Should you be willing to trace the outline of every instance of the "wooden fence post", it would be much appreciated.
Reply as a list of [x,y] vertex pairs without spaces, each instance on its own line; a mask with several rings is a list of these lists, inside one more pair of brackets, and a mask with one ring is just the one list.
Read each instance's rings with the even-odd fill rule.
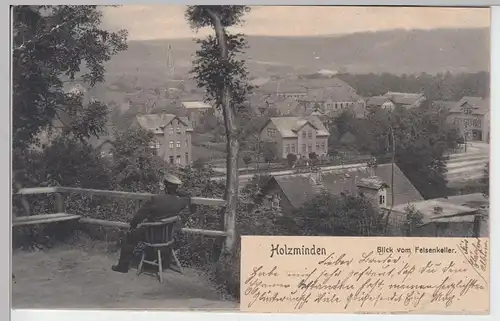
[[65,198],[63,194],[61,193],[57,193],[55,194],[56,200],[55,206],[56,208],[56,212],[59,213],[64,213],[65,211]]

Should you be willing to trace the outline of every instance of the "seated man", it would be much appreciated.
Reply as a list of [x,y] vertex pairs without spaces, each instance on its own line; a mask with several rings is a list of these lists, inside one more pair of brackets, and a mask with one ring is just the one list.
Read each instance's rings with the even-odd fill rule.
[[130,262],[134,256],[133,252],[137,244],[144,240],[145,233],[144,229],[136,227],[144,221],[159,221],[166,218],[178,215],[180,211],[188,206],[192,212],[196,209],[191,203],[191,198],[183,193],[177,191],[178,186],[182,183],[180,179],[173,175],[166,174],[164,178],[165,195],[156,195],[144,204],[133,217],[130,223],[130,228],[122,242],[120,256],[118,264],[111,267],[113,271],[124,273],[128,272]]

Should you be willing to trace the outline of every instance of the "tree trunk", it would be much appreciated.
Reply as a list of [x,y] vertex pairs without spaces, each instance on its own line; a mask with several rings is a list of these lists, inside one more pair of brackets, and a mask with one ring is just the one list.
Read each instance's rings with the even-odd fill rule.
[[[237,130],[235,122],[235,112],[231,105],[231,96],[230,89],[227,83],[223,86],[222,99],[222,108],[226,133],[227,159],[226,182],[226,191],[225,196],[226,202],[225,229],[227,233],[224,250],[229,251],[233,248],[235,241],[236,212],[238,192],[238,159],[239,143],[237,137]],[[221,60],[225,62],[228,58],[228,51],[225,31],[221,23],[220,17],[211,10],[207,10],[213,21],[214,28],[221,51]]]

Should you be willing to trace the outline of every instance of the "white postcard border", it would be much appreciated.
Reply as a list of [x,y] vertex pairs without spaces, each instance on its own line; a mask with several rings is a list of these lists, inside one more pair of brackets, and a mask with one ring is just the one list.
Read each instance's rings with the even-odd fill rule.
[[[1,187],[2,204],[4,208],[1,225],[4,230],[0,244],[7,263],[2,266],[3,271],[0,286],[3,290],[0,299],[2,306],[0,319],[20,321],[35,320],[45,321],[70,320],[76,321],[85,320],[109,320],[115,318],[124,321],[150,320],[148,321],[173,320],[180,321],[198,319],[209,321],[249,321],[258,318],[262,321],[270,321],[299,319],[331,320],[332,314],[302,315],[282,314],[278,315],[217,312],[180,312],[95,310],[17,310],[10,312],[11,290],[11,270],[10,263],[11,243],[10,210],[10,180],[3,180]],[[11,122],[10,105],[10,24],[10,13],[7,5],[2,5],[1,19],[4,26],[0,31],[3,47],[3,57],[0,73],[2,82],[1,90],[4,107],[0,109],[0,119],[5,123],[0,128],[1,157],[0,162],[4,177],[10,177],[10,126]],[[492,10],[491,34],[492,43],[491,50],[491,89],[500,88],[500,0],[492,1],[451,0],[445,1],[419,0],[421,1],[405,1],[403,5],[466,6],[478,6],[499,5]],[[457,320],[500,320],[500,308],[493,303],[500,301],[500,279],[496,273],[491,273],[491,314],[487,316],[461,316],[439,315],[425,316],[426,320],[431,321],[437,320],[442,321],[452,319]],[[376,1],[302,1],[284,0],[258,1],[246,0],[245,4],[288,5],[312,4],[331,5],[347,4],[352,5],[402,5],[401,1],[380,0]],[[498,271],[500,267],[499,255],[500,241],[500,219],[493,214],[490,220],[490,238],[493,250],[491,257],[491,271]],[[419,320],[423,317],[419,315],[343,315],[335,314],[335,320]],[[500,190],[500,170],[493,162],[489,173],[492,179],[491,186],[492,191]],[[500,111],[492,107],[491,114],[491,134],[493,143],[500,134],[500,127],[493,125],[500,116]],[[173,4],[215,4],[214,1],[148,1],[152,3]],[[500,90],[491,90],[491,106],[500,106]],[[494,197],[490,199],[491,214],[500,211],[500,200]],[[92,4],[116,4],[137,3],[137,1],[125,1],[92,1]],[[500,145],[491,144],[491,157],[500,159]],[[243,3],[242,1],[218,1],[217,4],[232,4]],[[24,4],[44,4],[48,1],[32,1],[24,1]],[[89,1],[76,0],[72,4],[91,4]],[[51,4],[67,4],[67,1],[51,1]]]

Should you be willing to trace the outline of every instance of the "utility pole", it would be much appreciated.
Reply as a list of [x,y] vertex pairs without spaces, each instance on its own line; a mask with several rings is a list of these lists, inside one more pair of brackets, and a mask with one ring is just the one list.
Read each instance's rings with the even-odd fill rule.
[[389,211],[387,215],[385,224],[384,229],[384,234],[387,235],[387,233],[390,215],[392,214],[392,212],[394,204],[394,195],[395,197],[394,188],[394,176],[395,154],[396,150],[395,141],[394,130],[392,126],[388,126],[390,127],[391,140],[392,142],[391,173],[391,187],[390,185],[391,193],[391,203]]

